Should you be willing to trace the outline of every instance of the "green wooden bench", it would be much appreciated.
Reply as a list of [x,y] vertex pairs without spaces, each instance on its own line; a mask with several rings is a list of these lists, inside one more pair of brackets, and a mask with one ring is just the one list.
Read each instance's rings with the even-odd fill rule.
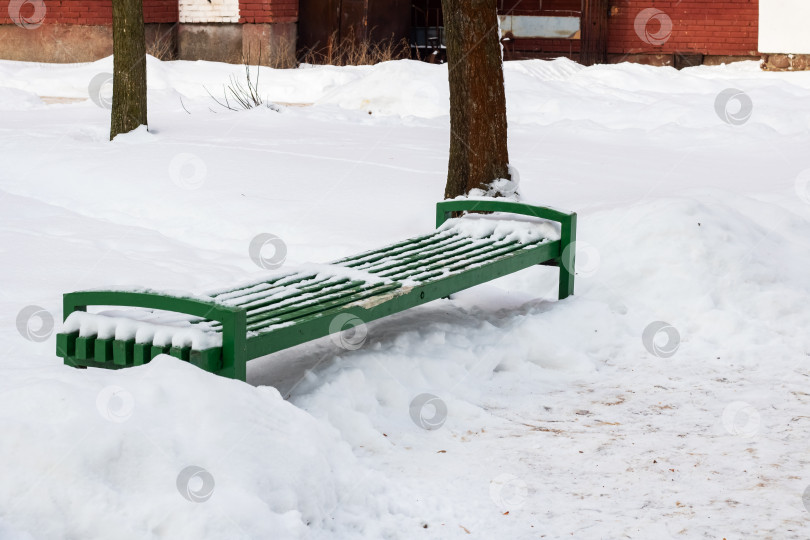
[[[57,337],[57,353],[69,366],[117,369],[145,364],[159,354],[169,354],[218,375],[245,380],[247,361],[343,330],[332,322],[338,317],[368,322],[423,304],[537,264],[559,265],[559,299],[573,294],[576,214],[504,200],[456,199],[437,203],[437,231],[344,259],[318,269],[304,268],[290,272],[279,272],[261,281],[213,292],[205,296],[182,296],[147,290],[98,290],[67,293],[63,299],[65,327]],[[559,233],[519,238],[495,235],[476,237],[465,234],[462,226],[474,219],[509,220],[500,213],[520,214],[560,223]],[[88,306],[120,306],[142,308],[101,314],[86,314]],[[520,218],[522,227],[550,228],[548,223]],[[498,213],[454,218],[447,222],[452,214],[467,211]]]

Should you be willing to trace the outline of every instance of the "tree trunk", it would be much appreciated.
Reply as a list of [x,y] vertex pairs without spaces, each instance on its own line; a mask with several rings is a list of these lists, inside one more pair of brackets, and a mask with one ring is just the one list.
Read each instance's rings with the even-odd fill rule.
[[448,170],[445,198],[455,198],[477,188],[486,190],[491,182],[500,178],[508,179],[507,123],[502,58],[495,0],[442,0],[444,23],[447,49],[450,96],[450,121],[451,135]]
[[586,66],[597,64],[603,64],[607,62],[607,35],[609,0],[582,0],[580,55],[580,63]]
[[146,58],[143,10],[142,0],[113,0],[113,50],[114,58],[113,95],[111,117],[111,141],[116,135],[131,131],[142,125],[147,125],[147,111]]

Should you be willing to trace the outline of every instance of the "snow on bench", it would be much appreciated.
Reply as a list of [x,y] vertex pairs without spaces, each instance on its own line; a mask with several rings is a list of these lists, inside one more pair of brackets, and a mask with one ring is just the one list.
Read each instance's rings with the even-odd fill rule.
[[[305,264],[292,271],[278,271],[247,282],[200,295],[162,292],[142,288],[76,292],[65,295],[65,325],[57,340],[57,354],[72,366],[116,368],[144,364],[160,353],[167,353],[223,375],[244,379],[245,361],[334,332],[328,322],[344,312],[367,322],[536,264],[551,263],[560,266],[560,299],[573,293],[573,249],[567,249],[575,239],[575,214],[504,200],[448,200],[437,205],[437,229],[433,232],[327,264]],[[87,305],[128,306],[139,308],[86,313]],[[476,214],[449,219],[450,212],[462,210],[500,211],[510,213]]]

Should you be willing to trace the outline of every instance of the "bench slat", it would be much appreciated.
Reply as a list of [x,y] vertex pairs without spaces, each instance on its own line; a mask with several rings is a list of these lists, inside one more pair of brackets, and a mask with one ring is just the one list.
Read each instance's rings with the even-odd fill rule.
[[449,261],[454,261],[459,259],[486,249],[494,243],[493,241],[481,244],[472,242],[449,252],[445,255],[436,255],[420,258],[410,263],[395,265],[391,268],[385,271],[379,272],[379,276],[391,278],[392,275],[410,274],[409,270],[419,270],[423,268],[427,268],[446,265]]
[[[261,306],[255,309],[251,309],[247,311],[247,322],[250,323],[269,318],[273,316],[312,305],[315,305],[324,300],[355,293],[361,290],[366,282],[362,281],[351,281],[340,286],[329,289],[323,289],[317,294],[311,294],[302,302],[300,296],[290,298],[286,297],[280,302],[272,301],[268,301]],[[211,327],[216,330],[220,328],[222,324],[214,322]]]
[[284,294],[277,293],[261,299],[257,299],[252,302],[240,305],[245,308],[250,312],[257,311],[267,306],[276,305],[285,302],[295,301],[299,297],[306,294],[315,295],[321,291],[331,290],[332,288],[336,288],[350,282],[348,278],[334,279],[328,286],[323,281],[316,284],[295,289],[290,289]]
[[86,361],[94,359],[94,349],[96,338],[95,336],[84,336],[86,337],[79,336],[76,341],[76,355],[78,359]]
[[150,343],[136,343],[133,348],[133,365],[136,366],[143,365],[147,363],[151,360],[151,347],[152,347]]
[[[286,320],[291,320],[297,317],[296,313],[303,313],[305,314],[318,311],[327,305],[339,305],[349,303],[358,298],[365,298],[392,289],[401,287],[400,283],[394,284],[378,284],[352,290],[346,291],[342,293],[320,298],[317,301],[299,305],[295,304],[287,307],[284,309],[263,314],[252,318],[248,321],[248,329],[252,329],[266,326],[265,322],[271,320],[278,320],[283,317]],[[293,317],[286,317],[291,314]]]
[[239,286],[231,288],[224,288],[209,292],[209,296],[219,301],[222,301],[231,298],[232,296],[237,297],[241,295],[237,294],[246,290],[259,286],[269,286],[287,277],[298,274],[298,272],[285,272],[268,279],[248,284],[240,284]]
[[215,300],[227,303],[229,305],[240,307],[247,305],[251,302],[258,301],[273,295],[278,294],[286,290],[292,291],[296,289],[294,286],[306,281],[316,280],[306,286],[313,286],[334,279],[334,276],[327,276],[317,279],[317,273],[311,272],[299,272],[284,275],[283,279],[272,279],[267,282],[254,283],[250,285],[234,289],[233,293],[242,293],[231,295],[227,292],[222,292],[215,296],[211,295]]
[[397,283],[389,285],[383,285],[367,291],[342,298],[322,303],[322,304],[305,309],[297,310],[286,314],[249,325],[248,328],[251,331],[262,332],[282,324],[293,321],[299,321],[313,316],[320,317],[322,312],[332,308],[344,306],[370,298],[374,296],[387,293],[401,287],[401,284]]
[[124,341],[120,340],[114,340],[113,345],[113,363],[120,366],[133,365],[134,359],[134,352],[135,340],[133,339]]
[[[438,249],[447,245],[461,240],[458,236],[445,234],[437,234],[425,241],[411,244],[396,250],[381,252],[372,258],[350,266],[352,268],[363,270],[382,264],[397,257],[408,256],[418,253],[427,249]],[[341,263],[332,263],[347,266]]]
[[355,263],[373,255],[383,252],[388,252],[395,251],[400,248],[406,246],[436,237],[439,233],[439,231],[435,231],[428,234],[416,237],[394,244],[359,254],[334,261],[333,264],[351,267],[355,266]]
[[441,253],[448,254],[464,247],[471,245],[473,242],[468,238],[463,238],[453,237],[434,245],[428,246],[424,249],[416,250],[384,258],[373,265],[361,267],[358,268],[371,273],[377,273],[403,263],[417,261],[429,256]]
[[478,254],[468,258],[462,258],[453,264],[446,266],[437,264],[426,270],[431,274],[429,277],[420,277],[422,274],[413,274],[406,277],[399,277],[396,279],[412,279],[416,281],[429,281],[436,277],[436,278],[447,275],[452,275],[458,272],[469,268],[482,261],[492,260],[494,255],[497,260],[506,255],[522,249],[529,249],[534,246],[527,246],[524,244],[515,243],[499,248],[495,251]]
[[318,294],[309,296],[303,301],[296,301],[300,299],[287,300],[283,302],[266,306],[260,310],[248,311],[247,322],[250,323],[257,320],[265,319],[299,309],[316,305],[325,301],[357,293],[377,285],[368,285],[363,281],[353,281],[348,283],[344,286],[322,291]]

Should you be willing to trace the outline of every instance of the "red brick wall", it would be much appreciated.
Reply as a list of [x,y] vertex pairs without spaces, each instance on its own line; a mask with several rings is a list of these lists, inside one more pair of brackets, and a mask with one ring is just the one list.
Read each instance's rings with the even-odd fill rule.
[[239,2],[241,23],[289,23],[298,21],[298,0],[240,0]]
[[143,0],[145,22],[150,23],[172,23],[177,22],[179,18],[178,5],[178,0]]
[[[112,21],[112,5],[111,0],[44,0],[46,10],[42,24],[110,25]],[[143,0],[145,22],[150,23],[166,22],[171,23],[178,21],[178,0]],[[13,22],[8,15],[9,0],[0,0],[0,24],[12,24]],[[31,16],[35,11],[32,4],[24,4],[21,13],[23,17]]]
[[[708,55],[757,55],[758,29],[758,0],[612,0],[608,39],[608,52],[612,54],[675,53],[700,53]],[[575,55],[579,50],[579,40],[551,39],[517,39],[505,45],[508,58],[537,57],[560,55]],[[519,4],[514,0],[503,0],[505,8],[515,5],[517,15],[517,10],[527,10],[527,0]],[[660,34],[661,28],[660,21],[668,19],[672,32]],[[556,0],[555,5],[561,9],[573,7],[562,0]],[[545,13],[552,3],[543,2],[543,15],[556,13]],[[639,31],[636,31],[636,19],[641,13]],[[649,15],[654,15],[647,25],[643,24]],[[578,11],[558,15],[580,15]],[[642,11],[651,8],[659,12]]]
[[[42,24],[54,24],[109,25],[112,21],[112,13],[111,0],[45,0],[46,13]],[[240,0],[240,22],[255,23],[275,23],[296,22],[298,18],[298,0]],[[145,23],[170,23],[179,22],[178,0],[143,0]],[[0,0],[0,24],[12,24],[13,22],[8,15],[9,0]],[[22,16],[30,16],[34,11],[33,6],[27,3],[23,7]]]
[[[611,16],[609,20],[608,52],[621,54],[691,52],[715,55],[756,55],[758,38],[758,0],[613,0],[611,4]],[[645,41],[644,16],[638,19],[641,37],[636,30],[637,18],[642,10],[652,8],[664,12],[656,18],[671,21],[671,32],[668,36],[661,34],[657,40],[654,36],[661,30],[660,21],[652,20],[645,26],[653,38]]]

